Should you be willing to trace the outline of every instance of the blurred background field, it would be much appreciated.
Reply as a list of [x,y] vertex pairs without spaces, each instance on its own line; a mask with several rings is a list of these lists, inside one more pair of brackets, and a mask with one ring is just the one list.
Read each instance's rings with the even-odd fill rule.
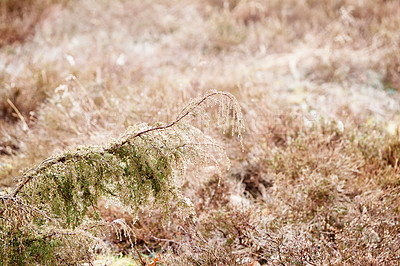
[[[400,259],[400,96],[400,3],[396,0],[298,0],[267,1],[253,0],[115,0],[2,0],[0,4],[0,184],[2,193],[10,191],[23,171],[52,155],[82,145],[105,144],[118,137],[128,126],[138,123],[171,122],[187,101],[214,89],[232,93],[240,102],[245,119],[244,153],[236,138],[223,134],[211,123],[206,132],[226,147],[232,167],[221,174],[213,167],[189,172],[184,182],[184,193],[194,204],[196,218],[190,222],[180,217],[179,211],[163,218],[158,209],[143,210],[137,222],[131,224],[136,236],[136,247],[145,260],[163,265],[253,265],[274,264],[395,265]],[[129,244],[112,236],[104,240],[118,254],[137,256]],[[111,206],[100,206],[104,219],[123,217],[129,222],[130,216]]]

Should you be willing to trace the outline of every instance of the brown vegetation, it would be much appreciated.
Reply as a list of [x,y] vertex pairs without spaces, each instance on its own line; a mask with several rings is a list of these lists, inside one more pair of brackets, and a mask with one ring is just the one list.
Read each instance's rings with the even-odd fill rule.
[[23,1],[19,0],[3,0],[0,4],[0,47],[16,42],[23,42],[27,37],[32,36],[38,23],[45,18],[47,12],[52,12],[48,9],[56,4],[63,4],[67,2],[67,0],[27,0]]
[[[185,220],[178,208],[165,217],[162,209],[150,208],[142,210],[137,221],[116,206],[99,206],[104,220],[124,217],[135,233],[137,249],[148,263],[161,254],[159,261],[167,265],[240,265],[277,264],[392,265],[400,261],[400,146],[399,142],[400,36],[400,10],[398,1],[335,0],[323,1],[302,0],[266,1],[251,0],[117,1],[100,1],[84,0],[56,9],[47,9],[35,31],[27,35],[31,37],[12,44],[6,37],[1,37],[0,114],[0,182],[6,192],[12,187],[21,170],[39,162],[51,155],[77,146],[107,143],[135,123],[173,122],[183,103],[212,89],[229,92],[236,96],[242,107],[247,130],[244,136],[244,152],[230,132],[218,136],[217,117],[211,115],[193,123],[225,146],[232,165],[230,170],[222,173],[213,168],[188,169],[182,184],[183,192],[194,203],[195,215]],[[110,238],[116,251],[137,256],[128,241]],[[23,28],[31,28],[32,20],[25,14],[17,23],[26,23]]]

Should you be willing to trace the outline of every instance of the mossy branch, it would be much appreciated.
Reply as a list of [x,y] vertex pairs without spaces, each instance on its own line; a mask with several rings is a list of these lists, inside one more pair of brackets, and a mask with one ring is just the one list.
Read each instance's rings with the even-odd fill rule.
[[[231,93],[217,91],[213,91],[200,98],[192,100],[181,112],[174,121],[166,125],[153,127],[136,133],[128,137],[122,141],[114,144],[110,147],[104,149],[104,151],[99,153],[104,156],[104,153],[114,152],[115,151],[132,140],[145,134],[155,131],[165,130],[174,126],[185,118],[195,113],[196,110],[208,99],[215,96],[222,96],[228,98],[228,111],[233,110],[233,118],[236,120],[232,132],[237,133],[241,143],[242,143],[242,134],[244,130],[244,125],[240,107],[235,97]],[[46,168],[58,163],[63,163],[67,160],[77,159],[81,156],[78,154],[66,154],[57,156],[58,157],[49,158],[41,162],[38,167],[29,170],[24,173],[25,178],[12,193],[12,197],[16,197],[23,187],[35,177],[35,174]],[[221,109],[225,106],[221,103]]]
[[[50,250],[66,244],[77,254],[92,241],[87,238],[78,240],[74,245],[69,239],[78,238],[84,234],[95,238],[99,225],[104,226],[97,207],[100,198],[129,210],[132,214],[136,214],[139,208],[158,204],[168,210],[170,206],[190,206],[191,202],[182,195],[179,180],[184,175],[186,167],[192,164],[206,164],[216,162],[223,158],[227,159],[223,149],[199,129],[187,123],[190,117],[206,116],[206,107],[217,105],[219,109],[218,120],[223,127],[238,135],[240,140],[244,127],[240,106],[234,96],[225,92],[212,91],[203,97],[192,100],[171,123],[152,126],[141,124],[129,127],[119,139],[105,146],[93,146],[81,147],[74,151],[49,158],[41,162],[37,167],[30,169],[23,174],[23,180],[11,194],[0,197],[0,238],[12,254],[11,262],[33,262],[28,258],[24,258],[19,255],[19,247],[23,246],[25,250],[29,250],[45,260],[47,255],[41,253],[37,250],[40,245]],[[123,221],[116,224],[124,226]]]

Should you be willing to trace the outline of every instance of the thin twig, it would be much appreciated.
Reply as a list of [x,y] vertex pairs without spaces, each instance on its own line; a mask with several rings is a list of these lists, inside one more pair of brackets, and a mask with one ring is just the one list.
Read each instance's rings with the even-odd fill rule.
[[12,102],[9,98],[7,98],[7,102],[12,108],[16,113],[18,117],[22,122],[23,123],[23,127],[24,131],[30,130],[29,129],[29,128],[26,122],[24,117],[22,115],[18,109]]
[[141,254],[140,254],[135,245],[132,245],[134,249],[136,252],[137,253],[142,265],[145,266],[146,264],[142,258]]
[[[16,188],[12,194],[12,197],[16,197],[17,195],[24,186],[35,176],[32,175],[28,175],[23,182]],[[24,173],[31,171],[37,172],[39,169],[45,165],[46,165],[50,162],[52,162],[54,161],[53,158],[48,158],[40,163],[38,167],[30,169]]]
[[152,239],[158,241],[167,242],[176,244],[181,245],[179,242],[172,240],[167,239],[163,239],[152,236],[151,237]]
[[[177,117],[177,119],[169,124],[168,124],[164,126],[160,126],[152,128],[136,133],[136,134],[120,143],[118,146],[122,146],[131,140],[144,134],[152,131],[159,130],[164,130],[169,128],[173,126],[179,122],[184,118],[190,114],[195,108],[199,106],[207,99],[215,95],[222,95],[227,97],[230,99],[232,99],[230,94],[222,92],[214,92],[206,95],[199,101],[196,103],[194,107],[188,110],[181,115]],[[111,147],[110,150],[111,150],[116,147]]]

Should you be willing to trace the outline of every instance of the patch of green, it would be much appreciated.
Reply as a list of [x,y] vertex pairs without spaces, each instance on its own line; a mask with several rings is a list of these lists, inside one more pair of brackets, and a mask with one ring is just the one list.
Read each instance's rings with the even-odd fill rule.
[[[196,115],[203,102],[216,98],[221,106],[221,114],[230,111],[233,117],[232,130],[241,135],[243,123],[239,105],[231,94],[220,92],[212,92],[203,97],[194,100],[183,110],[176,120],[167,125],[159,123],[152,127],[144,123],[129,128],[121,138],[105,146],[86,146],[45,160],[38,166],[24,173],[23,180],[12,194],[1,196],[0,212],[2,216],[0,223],[1,238],[8,249],[1,250],[0,256],[11,258],[4,263],[24,264],[32,262],[47,264],[71,263],[85,260],[90,262],[93,256],[93,248],[100,235],[108,230],[115,230],[118,239],[127,238],[130,245],[132,245],[131,230],[124,221],[119,219],[109,222],[100,219],[100,212],[97,207],[99,199],[122,206],[135,216],[141,208],[159,206],[166,212],[173,206],[182,208],[184,217],[191,213],[191,202],[183,196],[178,181],[183,178],[186,166],[199,162],[205,165],[213,152],[217,152],[221,158],[225,156],[222,149],[213,150],[209,148],[218,146],[198,129],[182,121],[185,117]],[[38,248],[41,244],[44,248],[39,252]]]

